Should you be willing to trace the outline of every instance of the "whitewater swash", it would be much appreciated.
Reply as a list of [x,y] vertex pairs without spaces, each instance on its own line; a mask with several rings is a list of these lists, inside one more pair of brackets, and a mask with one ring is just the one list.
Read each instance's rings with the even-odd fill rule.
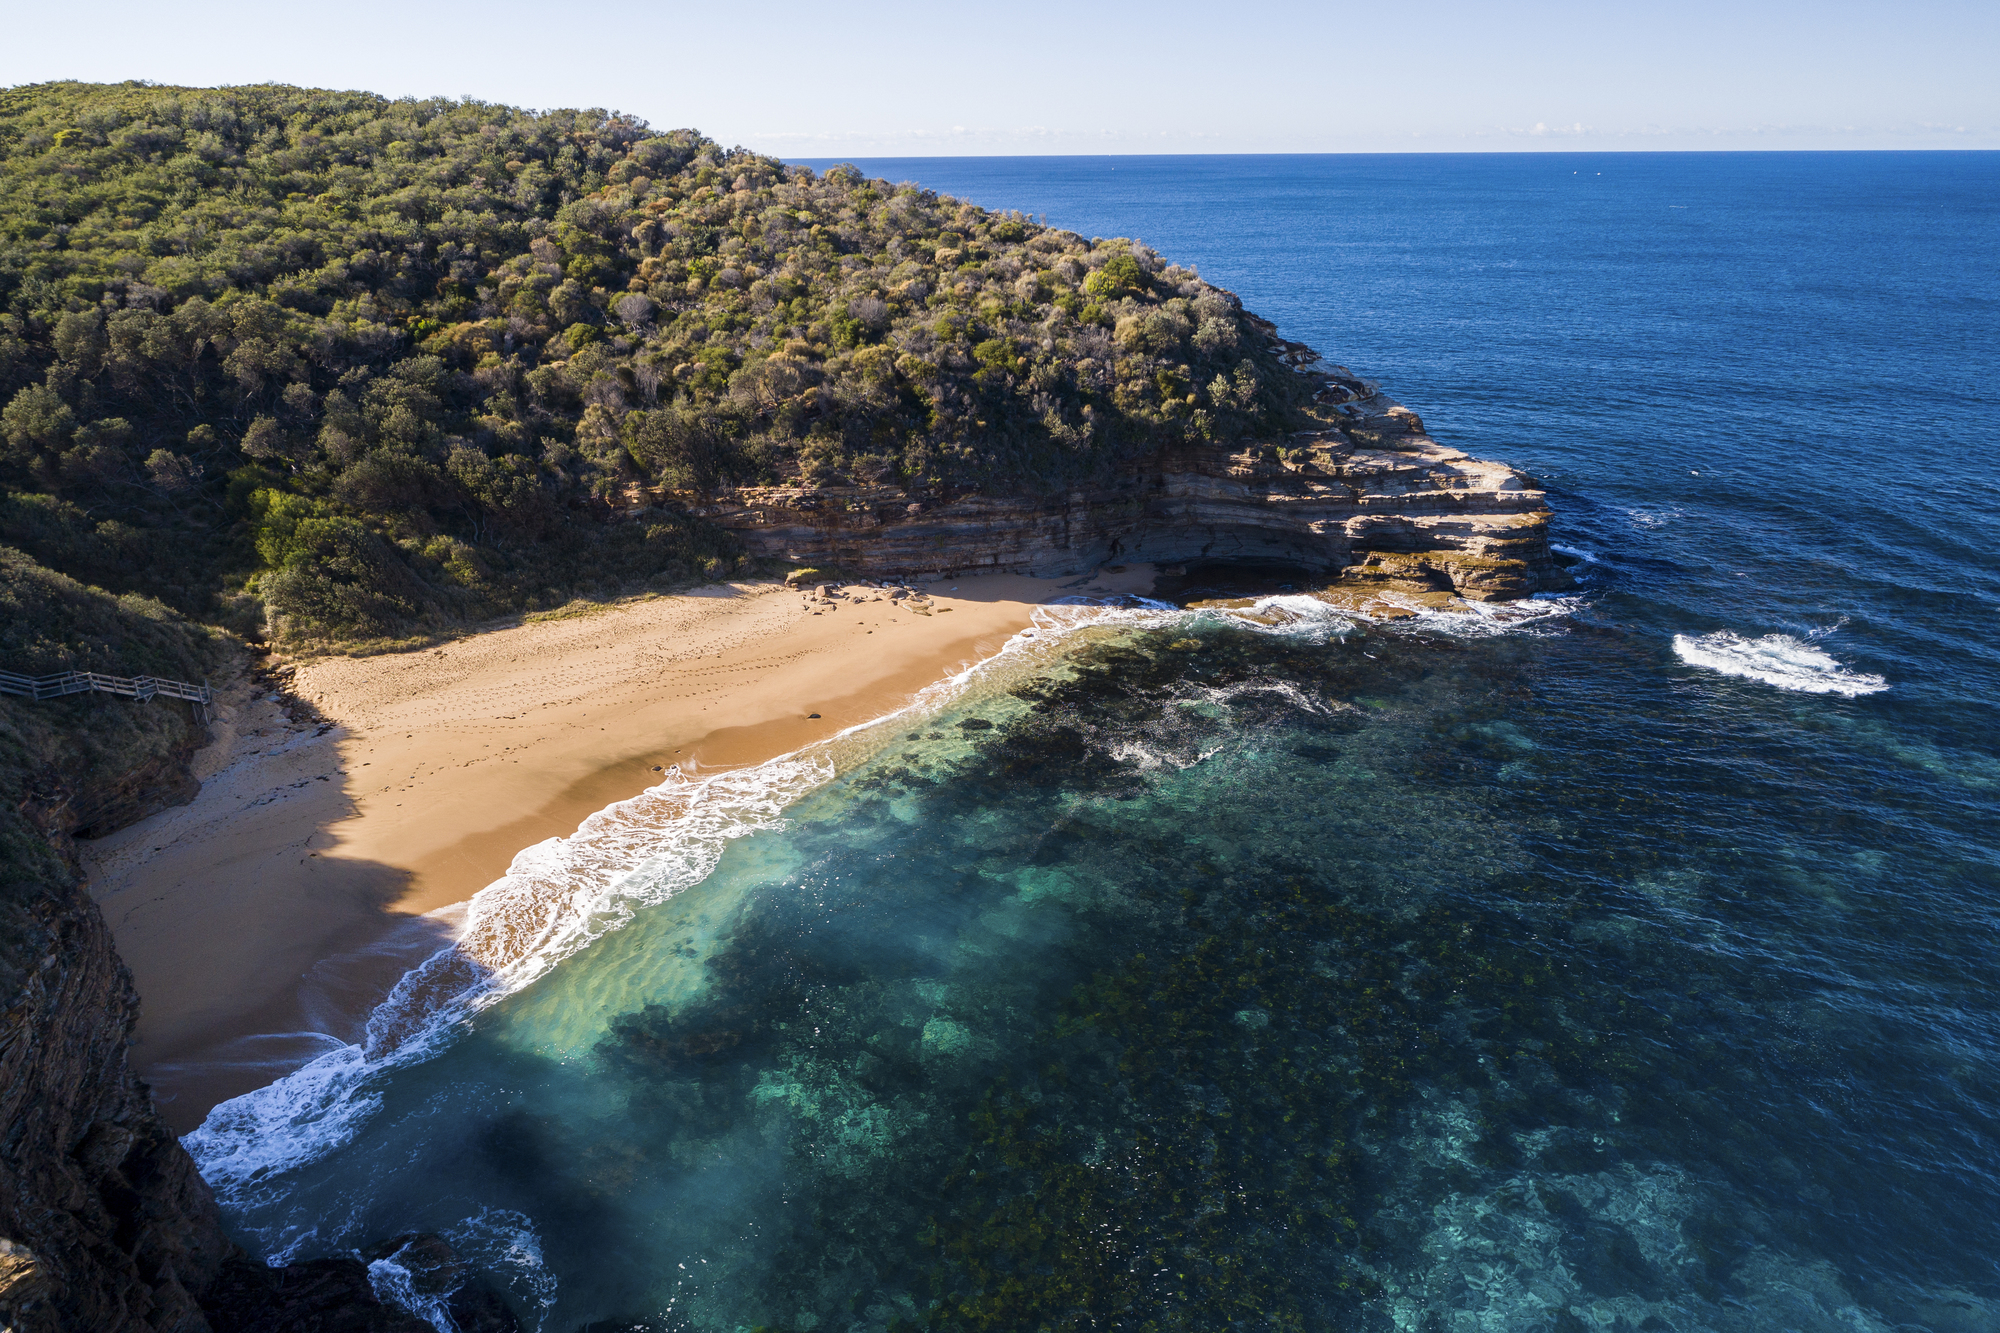
[[[1250,598],[1244,606],[1183,611],[1168,603],[1128,596],[1110,604],[1083,596],[1032,609],[1032,627],[1009,638],[993,655],[925,689],[900,709],[751,767],[697,776],[675,764],[657,785],[588,816],[571,836],[551,838],[518,852],[506,874],[464,903],[433,909],[431,916],[451,926],[452,941],[398,979],[388,995],[367,1017],[361,1040],[320,1055],[286,1078],[218,1106],[185,1141],[224,1201],[244,1205],[257,1185],[340,1146],[380,1104],[374,1081],[391,1069],[435,1055],[458,1027],[480,1010],[526,987],[600,936],[624,926],[638,909],[656,904],[708,878],[731,840],[782,827],[784,810],[841,771],[862,763],[908,725],[925,725],[941,710],[996,696],[1048,666],[1077,631],[1222,621],[1317,642],[1356,628],[1356,612],[1310,594]],[[1487,633],[1538,623],[1569,610],[1572,598],[1517,604],[1459,603],[1454,610],[1423,606],[1388,595],[1367,600],[1394,615],[1465,633]]]
[[[144,997],[137,1056],[174,1130],[192,1130],[213,1104],[266,1083],[336,1045],[359,1040],[363,1023],[402,974],[434,953],[451,929],[429,913],[464,901],[501,876],[518,849],[573,832],[587,815],[654,784],[667,765],[703,770],[756,764],[897,708],[919,690],[988,655],[1029,623],[1034,606],[1065,591],[1052,581],[996,575],[936,586],[929,615],[876,591],[823,603],[774,584],[725,585],[571,612],[461,639],[426,652],[309,661],[290,677],[290,702],[261,679],[241,679],[224,692],[216,713],[217,742],[196,758],[197,799],[84,847],[93,890]],[[1150,588],[1150,575],[1135,567],[1092,584],[1110,593]]]
[[[1064,641],[1079,630],[1225,623],[1243,630],[1322,644],[1372,620],[1464,637],[1545,627],[1581,606],[1581,598],[1547,596],[1514,604],[1423,602],[1393,594],[1358,597],[1284,593],[1234,599],[1187,611],[1130,597],[1108,607],[1087,596],[1032,610],[1032,627],[1010,637],[996,654],[923,691],[907,707],[749,768],[696,775],[697,765],[669,767],[659,784],[587,817],[572,836],[547,839],[517,854],[506,875],[463,904],[436,908],[428,915],[451,931],[452,942],[403,975],[367,1019],[359,1040],[340,1044],[274,1084],[224,1103],[187,1140],[223,1199],[238,1207],[270,1206],[283,1192],[285,1173],[340,1147],[381,1107],[380,1081],[392,1069],[436,1055],[472,1015],[524,987],[634,914],[706,879],[732,840],[783,826],[785,808],[894,740],[894,732],[975,700],[997,698],[1064,652]],[[1143,771],[1162,762],[1146,744],[1134,743],[1122,752]],[[1278,692],[1308,710],[1314,705],[1281,681],[1248,686]],[[281,1259],[314,1237],[310,1228],[273,1253]],[[1195,702],[1198,708],[1228,702],[1226,695]]]
[[[1191,609],[1138,597],[1070,596],[1032,610],[1031,627],[1012,636],[991,656],[921,691],[906,707],[748,768],[696,775],[672,765],[658,785],[588,816],[573,835],[549,839],[518,852],[505,875],[463,904],[433,909],[432,917],[451,925],[453,940],[403,976],[368,1017],[360,1041],[336,1046],[280,1080],[217,1106],[185,1140],[220,1199],[232,1207],[257,1211],[278,1205],[290,1188],[286,1174],[345,1145],[382,1106],[381,1081],[395,1069],[437,1056],[478,1012],[524,989],[597,939],[710,876],[730,842],[758,832],[782,830],[785,810],[841,772],[863,765],[910,726],[930,727],[941,712],[1003,702],[1022,682],[1058,666],[1080,632],[1173,628],[1189,632],[1221,624],[1321,645],[1380,615],[1458,634],[1483,635],[1542,624],[1573,609],[1578,599],[1547,597],[1523,603],[1421,603],[1390,593],[1357,598],[1272,594]],[[1193,706],[1212,709],[1247,690],[1263,690],[1310,712],[1317,706],[1284,682],[1255,682],[1206,695]],[[271,1238],[273,1263],[288,1260],[319,1237],[311,1228]],[[1130,750],[1141,770],[1159,765],[1161,758],[1141,745]]]
[[[1032,623],[985,660],[920,693],[905,709],[748,768],[711,772],[671,767],[654,787],[588,816],[571,836],[542,841],[518,854],[506,874],[463,906],[434,909],[430,917],[454,938],[400,978],[358,1034],[271,1085],[221,1104],[186,1141],[222,1200],[247,1223],[273,1261],[307,1257],[365,1239],[335,1219],[354,1216],[354,1199],[331,1209],[300,1181],[315,1163],[342,1155],[390,1105],[398,1072],[434,1059],[478,1026],[474,1016],[516,995],[537,1015],[535,1050],[590,1065],[603,1036],[604,995],[576,1006],[522,994],[565,960],[712,877],[730,844],[754,834],[782,834],[790,811],[843,773],[866,775],[912,726],[931,764],[961,763],[984,733],[1022,715],[1016,694],[1063,665],[1089,642],[1142,632],[1162,637],[1167,653],[1193,653],[1220,632],[1324,649],[1353,637],[1361,658],[1373,664],[1388,645],[1559,633],[1566,618],[1588,605],[1584,596],[1546,597],[1516,603],[1440,605],[1402,596],[1330,597],[1292,592],[1223,599],[1186,610],[1127,596],[1121,605],[1056,605],[1032,609]],[[559,1281],[542,1257],[545,1243],[529,1213],[486,1199],[455,1216],[424,1219],[466,1258],[511,1283],[524,1307],[554,1310]],[[1174,703],[1175,714],[1213,721],[1257,698],[1293,718],[1332,718],[1379,706],[1377,699],[1329,703],[1300,682],[1265,675],[1194,689]],[[748,890],[740,881],[705,889],[706,903],[689,909],[705,921],[676,946],[672,992],[685,1001],[702,993],[702,969],[728,941],[728,919]],[[1219,761],[1225,746],[1176,744],[1149,733],[1123,737],[1109,753],[1140,775],[1163,777]],[[979,1045],[975,1030],[952,1017],[924,1020],[921,1041],[937,1051]],[[1480,725],[1479,735],[1511,756],[1501,773],[1515,772],[1534,743],[1501,719]],[[377,1288],[424,1307],[392,1261],[377,1261]],[[946,713],[983,726],[932,730]]]
[[[1307,596],[1275,594],[1241,608],[1047,607],[1008,650],[899,717],[756,769],[668,782],[587,822],[567,848],[536,848],[493,893],[499,919],[535,884],[558,899],[485,968],[459,974],[400,1036],[220,1109],[190,1141],[242,1229],[277,1259],[338,1251],[411,1228],[436,1232],[552,1330],[608,1319],[654,1328],[815,1327],[821,1312],[847,1308],[875,1327],[931,1309],[1016,1312],[980,1272],[1033,1272],[1050,1236],[1114,1238],[1073,1251],[1107,1298],[1210,1310],[1244,1280],[1258,1305],[1324,1323],[1359,1300],[1415,1312],[1456,1290],[1465,1237],[1501,1217],[1524,1230],[1486,1290],[1503,1323],[1556,1299],[1582,1309],[1627,1256],[1614,1244],[1595,1261],[1530,1241],[1548,1223],[1616,1230],[1631,1218],[1652,1285],[1620,1298],[1606,1318],[1714,1321],[1722,1312],[1690,1255],[1698,1235],[1736,1255],[1729,1277],[1790,1324],[1799,1290],[1851,1301],[1736,1179],[1656,1157],[1663,1121],[1635,1098],[1590,1091],[1606,1070],[1633,1077],[1622,997],[1649,978],[1721,961],[1633,954],[1621,921],[1636,905],[1586,889],[1618,861],[1643,901],[1678,911],[1708,871],[1654,851],[1689,808],[1659,801],[1619,848],[1570,846],[1569,830],[1625,806],[1628,780],[1575,740],[1598,729],[1594,707],[1536,680],[1587,681],[1599,640],[1564,628],[1584,602],[1520,603],[1513,634],[1474,612],[1369,624]],[[1645,1079],[1688,1079],[1696,1071],[1654,1053]],[[375,1275],[384,1292],[419,1289],[386,1258]],[[1433,1166],[1459,1184],[1435,1215]],[[1498,1215],[1482,1203],[1496,1190],[1531,1202]],[[1155,1273],[1143,1257],[1164,1244],[1178,1265]],[[1673,717],[1665,695],[1642,722]],[[1072,1179],[1058,1199],[1033,1184]]]

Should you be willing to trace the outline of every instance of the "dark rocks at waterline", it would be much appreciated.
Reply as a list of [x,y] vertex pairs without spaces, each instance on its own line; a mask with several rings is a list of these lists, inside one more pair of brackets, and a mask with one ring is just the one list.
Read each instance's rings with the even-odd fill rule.
[[380,1300],[370,1285],[367,1265],[355,1258],[324,1258],[278,1269],[245,1257],[230,1260],[219,1279],[204,1294],[203,1307],[214,1333],[432,1333],[432,1326],[419,1316]]
[[370,1277],[370,1260],[388,1260],[400,1269],[414,1296],[439,1303],[458,1333],[519,1333],[522,1325],[502,1294],[475,1281],[466,1282],[467,1269],[441,1238],[427,1235],[405,1236],[369,1249],[363,1257],[330,1257],[274,1268],[243,1256],[229,1260],[218,1279],[202,1294],[202,1307],[213,1333],[433,1333],[431,1322],[381,1297]]

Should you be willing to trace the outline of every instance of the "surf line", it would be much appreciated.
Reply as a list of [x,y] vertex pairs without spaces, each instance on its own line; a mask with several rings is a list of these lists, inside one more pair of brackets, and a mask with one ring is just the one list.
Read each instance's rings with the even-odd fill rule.
[[464,904],[464,923],[456,939],[403,976],[366,1022],[362,1041],[335,1047],[269,1085],[221,1103],[183,1141],[222,1204],[250,1209],[285,1192],[279,1178],[346,1145],[381,1106],[387,1074],[439,1055],[480,1011],[527,986],[597,939],[624,926],[639,911],[703,882],[735,839],[783,827],[786,808],[889,743],[888,729],[945,711],[978,681],[1003,667],[1033,669],[1062,655],[1071,636],[1089,630],[1166,628],[1215,619],[1252,632],[1321,636],[1351,621],[1319,604],[1277,626],[1136,597],[1114,605],[1080,596],[1035,607],[1030,627],[1010,637],[997,652],[919,691],[905,706],[753,767],[692,777],[675,765],[657,785],[588,816],[574,834],[522,849],[503,876]]
[[341,1044],[270,1084],[219,1104],[182,1140],[222,1204],[250,1208],[283,1191],[279,1178],[345,1145],[380,1108],[387,1074],[440,1055],[478,1012],[526,987],[598,938],[623,927],[637,913],[707,879],[732,841],[761,831],[781,829],[786,808],[876,751],[889,737],[870,734],[945,710],[983,676],[1031,654],[1031,665],[1052,658],[1071,635],[1088,629],[1163,623],[1189,614],[1162,602],[1127,608],[1079,602],[1035,608],[1030,628],[1010,637],[997,652],[921,690],[905,706],[753,767],[692,776],[675,765],[657,785],[587,816],[574,834],[529,846],[516,855],[505,875],[472,896],[458,937],[402,977],[368,1018],[361,1041]]
[[1676,654],[1686,664],[1800,693],[1837,694],[1850,698],[1887,691],[1891,686],[1882,675],[1853,671],[1816,645],[1818,640],[1838,628],[1838,624],[1811,636],[1811,642],[1778,632],[1753,639],[1725,630],[1697,636],[1677,634],[1672,642]]

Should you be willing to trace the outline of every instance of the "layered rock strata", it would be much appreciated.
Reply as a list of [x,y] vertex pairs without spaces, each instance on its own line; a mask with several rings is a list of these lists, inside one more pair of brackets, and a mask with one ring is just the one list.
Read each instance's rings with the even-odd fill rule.
[[843,568],[874,577],[988,571],[1059,575],[1086,571],[1108,561],[1273,561],[1324,571],[1339,582],[1419,592],[1451,592],[1475,600],[1510,599],[1569,584],[1548,546],[1549,508],[1537,483],[1508,466],[1474,459],[1431,438],[1417,414],[1342,367],[1328,365],[1302,344],[1273,342],[1293,371],[1312,380],[1317,428],[1286,439],[1239,447],[1176,447],[1097,487],[1048,496],[919,495],[891,486],[778,486],[741,488],[688,507],[737,534],[753,555]]
[[[156,1115],[150,1094],[129,1068],[126,1052],[137,1017],[138,998],[102,916],[83,890],[80,873],[66,890],[37,896],[16,924],[33,948],[25,977],[0,1018],[0,1222],[7,1243],[0,1250],[0,1323],[10,1328],[202,1333],[209,1328],[195,1295],[214,1280],[231,1251],[210,1192],[189,1157]],[[141,813],[159,802],[142,780],[82,802],[62,798],[31,812],[53,838],[65,843],[77,814],[98,822],[110,811]],[[183,767],[168,784],[177,789],[189,781]]]

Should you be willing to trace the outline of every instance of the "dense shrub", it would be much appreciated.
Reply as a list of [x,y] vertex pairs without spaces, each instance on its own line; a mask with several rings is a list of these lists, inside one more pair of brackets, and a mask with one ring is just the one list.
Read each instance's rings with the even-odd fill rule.
[[[188,705],[159,699],[143,703],[96,693],[38,702],[0,695],[0,907],[0,997],[12,997],[45,946],[46,919],[34,915],[38,897],[67,890],[76,880],[47,835],[83,824],[134,774],[150,766],[173,767],[204,735]],[[0,667],[36,676],[72,669],[200,680],[223,665],[225,640],[146,597],[110,595],[41,566],[19,551],[0,545]]]
[[[1137,454],[1183,441],[1267,433],[1290,425],[1289,377],[1275,375],[1233,298],[1127,240],[1094,241],[841,167],[821,174],[601,110],[534,113],[466,100],[407,100],[284,87],[219,89],[53,84],[0,91],[0,486],[36,500],[0,508],[0,535],[48,562],[210,617],[253,574],[291,622],[331,638],[534,605],[578,591],[574,551],[602,545],[585,564],[611,582],[698,574],[732,550],[717,531],[660,545],[609,535],[606,504],[639,483],[690,493],[752,481],[896,483],[914,490],[1047,490],[1102,476]],[[353,520],[378,539],[320,543],[299,559],[277,550],[248,498],[269,492],[317,518]],[[420,555],[440,538],[471,552],[450,568]]]

